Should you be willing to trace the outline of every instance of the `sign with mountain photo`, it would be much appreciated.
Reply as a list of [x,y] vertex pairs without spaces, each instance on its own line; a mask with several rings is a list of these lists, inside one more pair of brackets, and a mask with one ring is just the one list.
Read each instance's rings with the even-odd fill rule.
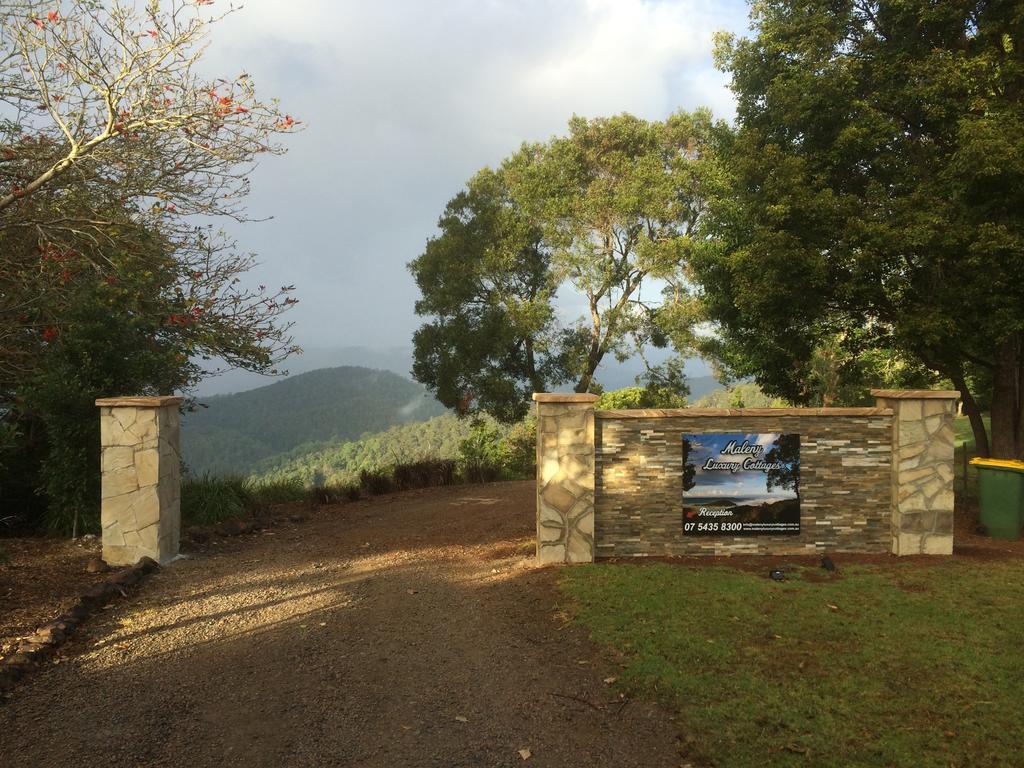
[[683,435],[683,535],[791,535],[800,533],[800,435],[785,433],[707,433]]

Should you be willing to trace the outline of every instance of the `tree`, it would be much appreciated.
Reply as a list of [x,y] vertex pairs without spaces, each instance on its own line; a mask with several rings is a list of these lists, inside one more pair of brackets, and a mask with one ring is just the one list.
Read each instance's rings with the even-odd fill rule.
[[565,381],[563,362],[554,346],[554,313],[551,302],[554,287],[550,275],[550,258],[542,247],[539,230],[529,223],[511,198],[503,174],[485,169],[472,178],[464,191],[449,202],[438,224],[442,234],[428,242],[424,253],[408,265],[423,296],[416,304],[416,313],[434,317],[414,333],[414,376],[434,392],[441,402],[463,414],[471,410],[484,410],[509,423],[522,418],[531,391],[543,391],[548,383]]
[[206,0],[150,2],[141,10],[134,4],[81,2],[53,7],[29,0],[16,0],[0,8],[0,99],[5,105],[0,123],[0,416],[6,447],[0,495],[9,500],[12,488],[28,509],[27,490],[47,498],[50,528],[68,530],[95,524],[98,507],[98,439],[94,397],[127,393],[164,394],[189,388],[205,373],[197,361],[217,356],[233,366],[268,372],[295,348],[281,314],[292,304],[291,287],[247,289],[241,278],[254,262],[208,224],[211,216],[245,220],[246,177],[258,154],[282,152],[272,137],[295,130],[296,120],[256,98],[249,75],[210,81],[197,73],[208,26],[224,17],[204,18]]
[[782,434],[773,442],[773,446],[765,456],[765,460],[770,463],[779,463],[783,465],[780,469],[768,469],[766,480],[766,487],[769,492],[775,487],[791,489],[800,499],[800,436],[796,434]]
[[821,0],[781,0],[754,5],[755,36],[746,40],[723,35],[717,49],[720,66],[730,73],[738,102],[737,131],[717,133],[717,152],[728,172],[713,192],[707,231],[715,246],[698,254],[694,265],[708,313],[719,324],[718,351],[737,374],[753,374],[767,391],[803,403],[811,396],[800,387],[817,352],[821,364],[834,346],[851,361],[872,350],[889,350],[952,382],[960,390],[981,452],[989,444],[980,413],[981,402],[991,398],[993,455],[1024,457],[1024,177],[1023,42],[1019,38],[1019,11],[1011,4],[854,1],[840,6]]
[[683,448],[683,466],[682,487],[684,492],[692,489],[696,484],[695,478],[696,474],[696,464],[690,460],[692,448],[692,443],[684,437],[682,442]]
[[[410,266],[424,295],[416,311],[437,318],[417,331],[415,375],[449,405],[468,404],[506,419],[522,414],[529,391],[541,391],[568,381],[578,393],[596,389],[595,371],[609,353],[624,358],[649,343],[667,345],[657,317],[670,304],[682,308],[691,302],[685,277],[695,227],[704,207],[700,191],[705,142],[713,121],[706,110],[690,114],[679,113],[662,122],[649,122],[627,115],[589,120],[574,116],[567,136],[523,147],[494,171],[484,170],[449,205],[440,223],[442,232]],[[553,304],[557,291],[568,287],[585,298],[586,314],[575,322],[559,323]],[[666,295],[644,293],[645,282],[655,289],[659,280],[671,286]],[[654,373],[663,386],[680,378],[671,369]]]
[[[287,291],[245,290],[237,277],[252,265],[252,257],[236,254],[232,242],[195,223],[195,215],[245,219],[243,200],[248,189],[247,175],[259,153],[281,153],[272,136],[294,130],[297,121],[279,111],[276,104],[258,101],[249,75],[211,81],[197,74],[207,29],[224,17],[204,18],[205,1],[148,2],[142,11],[133,4],[80,2],[55,9],[30,0],[8,4],[0,15],[0,98],[9,109],[0,124],[0,234],[5,244],[0,260],[0,380],[17,379],[33,368],[46,327],[59,331],[68,289],[67,270],[120,279],[103,255],[113,249],[132,250],[131,236],[160,237],[165,249],[137,248],[132,270],[159,269],[159,260],[170,254],[180,264],[181,292],[194,298],[209,333],[202,352],[223,356],[232,365],[267,370],[294,349],[286,329],[274,321],[289,301]],[[40,261],[59,262],[58,281]]]

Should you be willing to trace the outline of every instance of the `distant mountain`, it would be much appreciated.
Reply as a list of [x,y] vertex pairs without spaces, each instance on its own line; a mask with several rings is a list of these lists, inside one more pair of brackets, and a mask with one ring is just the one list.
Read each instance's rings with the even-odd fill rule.
[[182,459],[194,474],[237,472],[248,473],[259,462],[306,444],[334,443],[354,440],[365,434],[385,430],[393,425],[426,420],[445,413],[446,409],[426,392],[423,387],[393,372],[357,367],[339,367],[316,370],[293,376],[259,388],[235,394],[199,398],[200,407],[183,417],[182,436]]
[[[284,362],[281,367],[291,373],[288,377],[273,377],[240,370],[231,370],[205,380],[199,385],[198,392],[205,397],[221,394],[242,392],[291,378],[315,370],[340,366],[355,366],[389,371],[410,379],[413,362],[413,350],[411,346],[402,346],[374,349],[366,347],[348,346],[335,348],[311,347]],[[607,391],[635,385],[635,378],[646,371],[643,362],[637,355],[620,363],[612,356],[607,356],[596,372],[596,379]],[[720,386],[711,375],[711,369],[702,359],[695,357],[686,360],[685,371],[691,391],[690,400],[695,400]],[[652,364],[662,363],[671,353],[667,350],[649,349],[645,355]],[[559,388],[570,392],[572,384]]]

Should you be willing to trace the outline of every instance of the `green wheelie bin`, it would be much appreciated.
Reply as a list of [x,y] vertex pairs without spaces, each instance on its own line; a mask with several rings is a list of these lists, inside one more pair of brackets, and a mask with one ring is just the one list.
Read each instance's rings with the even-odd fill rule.
[[975,458],[970,463],[976,467],[978,472],[979,520],[993,538],[1015,540],[1020,538],[1024,524],[1024,461]]

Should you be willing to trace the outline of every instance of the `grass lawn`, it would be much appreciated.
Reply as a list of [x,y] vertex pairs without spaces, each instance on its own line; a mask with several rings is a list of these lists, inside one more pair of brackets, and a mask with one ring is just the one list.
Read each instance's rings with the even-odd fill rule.
[[618,682],[631,690],[663,696],[677,709],[690,756],[699,765],[730,766],[1024,766],[1024,559],[980,562],[946,559],[933,564],[841,565],[840,577],[824,581],[821,568],[786,568],[789,580],[777,584],[765,576],[780,561],[765,557],[763,573],[744,572],[728,566],[638,565],[603,564],[566,569],[560,579],[574,616],[600,644],[620,655],[624,666]]

